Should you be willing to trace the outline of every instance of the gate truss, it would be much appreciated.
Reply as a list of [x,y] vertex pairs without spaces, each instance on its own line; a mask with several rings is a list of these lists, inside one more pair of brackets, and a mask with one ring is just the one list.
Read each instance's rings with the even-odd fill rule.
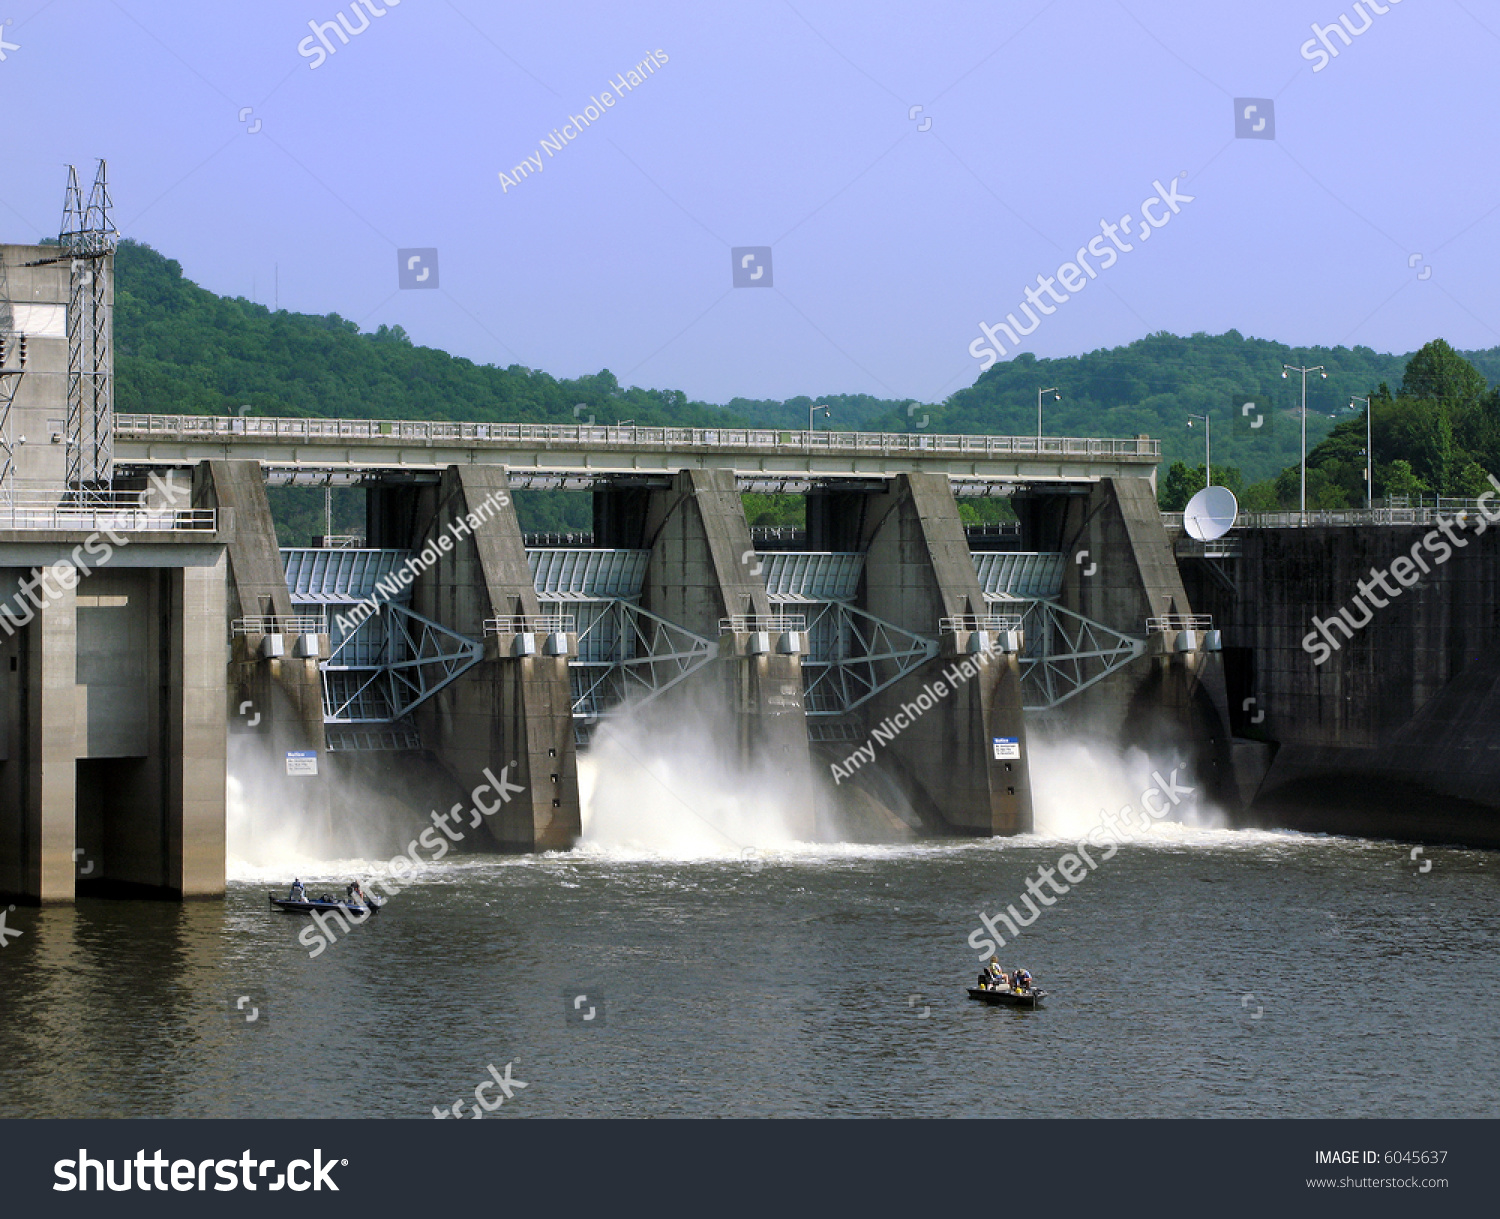
[[991,609],[1022,613],[1024,643],[1020,658],[1024,710],[1037,712],[1050,710],[1134,661],[1146,652],[1146,641],[1122,633],[1048,600],[1013,600],[989,601]]
[[[393,725],[408,714],[483,658],[483,644],[452,631],[396,602],[387,603],[335,647],[329,660],[323,664],[325,725]],[[368,630],[379,633],[378,655],[370,655],[370,639],[360,640],[359,635]]]
[[866,612],[848,602],[773,598],[771,607],[778,613],[798,613],[807,617],[807,646],[801,660],[804,688],[804,704],[808,718],[844,716],[940,653],[937,641],[905,630]]
[[632,707],[653,700],[717,656],[718,642],[696,634],[624,599],[588,599],[542,603],[546,611],[568,609],[579,623],[575,655],[570,661],[574,719],[588,726],[606,717],[630,699]]

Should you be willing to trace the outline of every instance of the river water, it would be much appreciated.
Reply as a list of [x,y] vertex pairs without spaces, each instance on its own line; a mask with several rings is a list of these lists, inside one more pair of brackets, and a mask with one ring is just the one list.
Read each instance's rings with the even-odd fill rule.
[[[1028,876],[1076,842],[1077,829],[1011,840],[766,846],[752,854],[681,856],[596,837],[574,852],[535,857],[453,856],[430,868],[373,919],[310,956],[307,919],[270,913],[265,894],[290,880],[278,865],[236,863],[226,900],[184,904],[83,900],[74,908],[11,911],[12,938],[0,953],[0,1116],[429,1116],[461,1100],[467,1116],[490,1066],[525,1085],[489,1116],[1490,1116],[1500,1112],[1500,862],[1493,853],[1288,834],[1162,823],[1103,862],[1000,953],[1005,965],[1025,964],[1053,997],[1041,1012],[990,1009],[965,997],[979,960],[967,941],[980,916],[1019,899]],[[314,893],[375,870],[364,859],[307,865],[299,873]]]

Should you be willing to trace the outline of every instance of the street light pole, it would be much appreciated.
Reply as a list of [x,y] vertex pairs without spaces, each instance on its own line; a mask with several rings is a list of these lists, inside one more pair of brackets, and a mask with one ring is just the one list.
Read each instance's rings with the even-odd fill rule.
[[1205,423],[1205,456],[1206,486],[1212,486],[1211,467],[1211,421],[1208,415],[1202,415],[1190,414],[1188,426],[1192,428],[1192,420],[1199,419]]
[[1327,373],[1323,366],[1316,366],[1304,368],[1284,364],[1282,377],[1286,380],[1289,370],[1301,373],[1302,389],[1301,433],[1301,480],[1300,503],[1301,524],[1306,525],[1306,456],[1307,452],[1306,439],[1307,410],[1306,403],[1306,377],[1309,372],[1319,371],[1323,379],[1327,380]]
[[1038,429],[1037,436],[1039,443],[1039,451],[1043,433],[1042,419],[1043,415],[1043,398],[1045,394],[1050,393],[1054,394],[1054,400],[1060,400],[1061,396],[1056,386],[1038,390]]
[[817,411],[823,411],[826,417],[831,417],[831,408],[825,405],[813,405],[809,407],[809,425],[808,430],[810,434],[814,429],[814,416]]
[[1366,459],[1367,509],[1373,509],[1373,477],[1372,414],[1371,401],[1369,397],[1351,397],[1351,406],[1357,402],[1363,402],[1366,408],[1367,422],[1367,446],[1365,452]]

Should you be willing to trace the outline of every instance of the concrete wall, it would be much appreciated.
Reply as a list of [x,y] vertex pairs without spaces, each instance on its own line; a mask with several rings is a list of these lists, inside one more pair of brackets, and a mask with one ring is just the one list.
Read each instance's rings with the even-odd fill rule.
[[[986,835],[1030,832],[1033,823],[1027,743],[1016,658],[987,655],[972,678],[952,683],[954,663],[968,660],[969,631],[944,634],[940,654],[871,700],[865,719],[870,727],[902,714],[913,722],[877,752],[877,764],[897,780],[929,827]],[[846,513],[859,512],[859,547],[867,552],[859,606],[873,615],[915,634],[937,636],[943,617],[983,616],[988,612],[947,476],[918,473],[899,475],[880,493],[842,499]],[[924,691],[941,681],[946,691],[931,709],[915,716],[902,709],[915,706]],[[1016,739],[1020,748],[1020,759],[995,758],[994,739]]]
[[736,768],[771,768],[787,779],[790,793],[784,815],[794,831],[812,837],[815,813],[809,785],[799,782],[810,766],[802,693],[800,654],[779,650],[782,632],[767,632],[765,651],[759,650],[758,632],[720,634],[720,620],[741,615],[769,617],[771,609],[732,470],[684,470],[669,487],[647,490],[643,509],[625,515],[642,521],[641,544],[651,551],[641,596],[642,607],[701,636],[720,639],[719,658],[666,697],[668,706],[681,704],[686,715],[691,699],[704,692],[729,712],[729,734],[721,742],[723,763]]
[[[217,509],[233,528],[226,551],[227,573],[225,633],[236,620],[247,617],[292,617],[293,609],[261,471],[256,462],[212,460],[195,468],[192,483],[193,507]],[[229,668],[229,714],[241,720],[240,709],[261,717],[257,728],[266,758],[276,760],[293,750],[326,751],[321,677],[317,659],[295,657],[292,637],[286,636],[282,658],[266,658],[260,653],[262,634],[233,638]],[[297,778],[299,798],[308,795],[307,780]]]
[[[501,849],[523,851],[569,848],[581,829],[567,656],[545,656],[543,639],[537,639],[534,655],[517,655],[517,631],[487,638],[484,659],[420,708],[417,717],[423,736],[458,785],[468,792],[487,782],[486,768],[496,776],[509,766],[505,781],[525,788],[485,822]],[[438,487],[421,490],[414,516],[417,532],[409,544],[418,551],[444,537],[453,544],[413,585],[412,610],[473,639],[483,638],[486,619],[541,614],[504,470],[488,467],[449,467]]]
[[771,610],[763,582],[755,572],[755,552],[732,470],[687,470],[676,476],[670,488],[648,492],[642,544],[652,551],[642,593],[643,607],[691,631],[711,638],[717,636],[720,618],[736,615],[768,615]]
[[[62,488],[66,464],[66,445],[51,439],[67,430],[67,346],[65,331],[49,333],[49,327],[64,326],[69,296],[70,262],[65,258],[58,262],[58,247],[0,245],[0,256],[5,262],[8,296],[19,331],[27,334],[27,368],[13,403],[10,432],[16,444],[17,490],[44,491]],[[113,277],[113,257],[99,260],[100,273]],[[28,329],[23,318],[33,319]],[[15,368],[14,358],[6,366]]]
[[[0,534],[0,596],[15,608],[19,582],[44,566],[55,572],[44,602],[0,641],[0,893],[28,902],[68,902],[81,889],[136,895],[211,896],[224,892],[225,744],[224,539],[122,534],[105,567],[77,566],[83,534]],[[19,567],[16,560],[30,556],[35,567]]]
[[[1466,544],[1440,565],[1425,544],[1428,526],[1242,530],[1243,557],[1222,562],[1239,587],[1232,595],[1202,571],[1203,559],[1182,560],[1197,595],[1222,622],[1237,731],[1267,743],[1276,753],[1250,814],[1259,822],[1315,830],[1500,846],[1500,750],[1494,726],[1500,703],[1500,539],[1494,531],[1457,530]],[[1395,598],[1373,589],[1386,602],[1349,640],[1335,627],[1327,632],[1340,646],[1320,665],[1302,643],[1327,639],[1313,626],[1346,608],[1357,623],[1367,611],[1352,602],[1374,569],[1388,572],[1393,560],[1416,549],[1431,569]]]
[[[1151,637],[1147,654],[1059,707],[1056,718],[1077,729],[1112,736],[1122,744],[1141,748],[1163,765],[1185,765],[1195,783],[1231,814],[1242,806],[1221,656],[1200,650],[1182,654],[1174,650],[1176,632]],[[1086,497],[1038,497],[1045,502],[1030,508],[1032,521],[1055,528],[1056,545],[1068,557],[1060,604],[1126,635],[1143,636],[1150,618],[1208,612],[1190,602],[1149,479],[1102,479]]]

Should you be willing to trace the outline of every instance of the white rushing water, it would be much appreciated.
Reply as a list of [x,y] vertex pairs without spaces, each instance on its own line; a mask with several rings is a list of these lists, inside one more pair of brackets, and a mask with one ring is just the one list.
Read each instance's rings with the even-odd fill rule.
[[673,718],[637,714],[619,716],[597,734],[591,749],[578,760],[584,850],[675,859],[752,857],[758,852],[789,849],[811,836],[811,791],[798,788],[791,776],[766,767],[743,769],[725,758],[725,731],[708,715]]
[[[1166,764],[1138,749],[1121,750],[1100,741],[1080,738],[1049,740],[1033,736],[1029,743],[1031,752],[1030,775],[1033,794],[1035,833],[1041,837],[1078,839],[1102,823],[1103,809],[1116,814],[1127,805],[1140,812],[1145,794],[1175,776],[1178,788],[1194,787],[1193,794],[1182,794],[1152,832],[1171,833],[1174,826],[1191,829],[1225,829],[1229,823],[1226,814],[1206,797],[1202,780],[1181,763]],[[1159,797],[1150,798],[1160,806]]]
[[[709,717],[662,718],[635,715],[616,718],[577,759],[583,830],[575,856],[623,859],[761,861],[774,857],[807,860],[912,849],[908,842],[851,844],[823,817],[821,835],[811,832],[813,793],[783,772],[740,768],[724,758],[723,737]],[[228,869],[231,879],[282,882],[293,875],[318,878],[370,874],[381,869],[405,837],[376,798],[358,802],[369,817],[333,824],[326,812],[288,800],[285,782],[269,782],[273,762],[241,748],[234,757],[228,788]],[[1036,833],[994,844],[1080,839],[1124,807],[1142,808],[1142,796],[1174,770],[1138,750],[1123,751],[1098,741],[1076,738],[1049,740],[1034,735],[1030,744]],[[1201,783],[1182,767],[1177,785],[1196,788],[1140,837],[1157,841],[1206,842],[1228,837],[1226,816],[1203,797]],[[412,825],[420,829],[426,810],[408,810]]]

